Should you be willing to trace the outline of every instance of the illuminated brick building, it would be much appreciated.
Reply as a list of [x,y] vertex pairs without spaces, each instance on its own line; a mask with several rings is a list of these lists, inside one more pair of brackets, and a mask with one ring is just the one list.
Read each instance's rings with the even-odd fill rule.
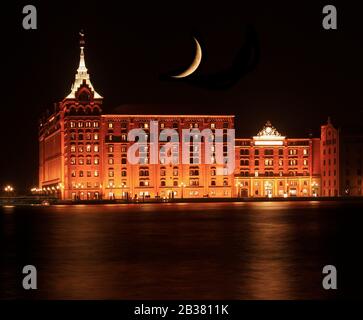
[[283,136],[272,126],[270,122],[267,122],[263,129],[255,136],[250,139],[236,139],[236,160],[235,183],[237,196],[247,197],[248,196],[278,197],[299,196],[315,196],[320,195],[319,189],[320,183],[320,139],[307,138],[305,139],[289,139]]
[[[178,115],[102,115],[102,98],[95,90],[91,82],[85,63],[83,42],[82,42],[79,66],[69,95],[55,106],[54,112],[41,120],[39,135],[39,182],[43,192],[57,195],[63,199],[137,198],[160,197],[201,197],[205,196],[226,197],[233,197],[233,172],[228,175],[217,175],[218,164],[205,164],[204,144],[201,144],[200,150],[192,146],[189,154],[191,163],[175,165],[159,163],[149,163],[150,151],[147,147],[139,152],[144,154],[143,162],[138,164],[130,164],[126,154],[132,142],[128,141],[128,134],[132,129],[141,128],[148,133],[150,121],[158,121],[160,129],[171,128],[181,133],[182,129],[198,129],[225,130],[234,128],[234,116]],[[198,151],[203,156],[196,156]]]
[[[169,128],[176,130],[179,140],[183,142],[182,129],[210,129],[213,135],[219,130],[225,135],[229,129],[234,129],[234,115],[144,115],[102,114],[102,96],[96,92],[91,82],[85,63],[83,41],[81,41],[80,63],[70,93],[60,102],[55,104],[54,111],[41,119],[39,130],[39,186],[43,192],[56,195],[62,199],[101,199],[165,198],[236,197],[287,197],[318,196],[361,195],[361,155],[348,156],[353,149],[361,152],[362,139],[347,137],[340,140],[340,132],[329,122],[321,127],[321,137],[292,139],[283,136],[268,122],[256,136],[244,139],[238,138],[234,139],[234,171],[224,173],[225,165],[215,160],[215,147],[211,147],[211,161],[207,163],[206,144],[204,140],[199,146],[188,146],[188,156],[190,163],[181,162],[181,153],[175,155],[172,148],[170,157],[178,157],[179,163],[175,164],[150,161],[152,144],[142,148],[137,152],[142,160],[136,164],[129,163],[128,152],[135,142],[129,140],[129,133],[136,128],[142,128],[147,136],[152,135],[150,125],[155,120],[159,131]],[[223,140],[223,157],[226,155],[227,142]],[[350,141],[350,146],[342,148],[341,141]],[[159,145],[160,148],[170,140],[166,140]],[[216,174],[221,168],[224,174]],[[344,161],[348,166],[339,166]]]

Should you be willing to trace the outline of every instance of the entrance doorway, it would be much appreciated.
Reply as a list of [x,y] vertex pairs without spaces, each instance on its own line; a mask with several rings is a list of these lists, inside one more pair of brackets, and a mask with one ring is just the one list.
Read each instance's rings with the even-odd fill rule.
[[270,181],[266,181],[264,185],[265,189],[265,196],[268,197],[272,197],[273,193],[273,183]]

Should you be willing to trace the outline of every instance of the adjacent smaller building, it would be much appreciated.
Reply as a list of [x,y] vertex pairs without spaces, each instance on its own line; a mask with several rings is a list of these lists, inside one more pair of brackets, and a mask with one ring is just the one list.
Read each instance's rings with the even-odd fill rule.
[[320,195],[320,165],[318,160],[320,151],[320,139],[316,138],[287,138],[281,135],[272,125],[269,120],[261,131],[255,136],[249,139],[236,139],[236,168],[235,177],[236,195],[242,197],[279,197],[302,196],[316,196]]

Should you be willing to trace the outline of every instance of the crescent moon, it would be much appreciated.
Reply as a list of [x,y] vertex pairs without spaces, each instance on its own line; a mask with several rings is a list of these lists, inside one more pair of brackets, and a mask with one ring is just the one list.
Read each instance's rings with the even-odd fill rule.
[[196,46],[196,53],[193,61],[191,65],[183,72],[177,75],[171,77],[176,78],[183,78],[188,76],[192,74],[197,69],[201,62],[202,56],[202,52],[201,47],[199,43],[195,37],[192,38],[195,40]]

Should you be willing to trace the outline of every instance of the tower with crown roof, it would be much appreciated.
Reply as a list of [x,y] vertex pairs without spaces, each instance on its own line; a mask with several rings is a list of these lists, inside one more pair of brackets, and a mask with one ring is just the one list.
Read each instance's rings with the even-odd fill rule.
[[[101,118],[103,97],[95,90],[89,75],[85,60],[85,44],[84,33],[80,31],[80,58],[76,74],[69,93],[62,101],[56,104],[53,112],[49,112],[40,120],[39,137],[39,185],[43,193],[53,195],[61,199],[97,199],[102,197],[101,188],[102,171],[101,143]],[[77,179],[77,184],[72,183]]]

